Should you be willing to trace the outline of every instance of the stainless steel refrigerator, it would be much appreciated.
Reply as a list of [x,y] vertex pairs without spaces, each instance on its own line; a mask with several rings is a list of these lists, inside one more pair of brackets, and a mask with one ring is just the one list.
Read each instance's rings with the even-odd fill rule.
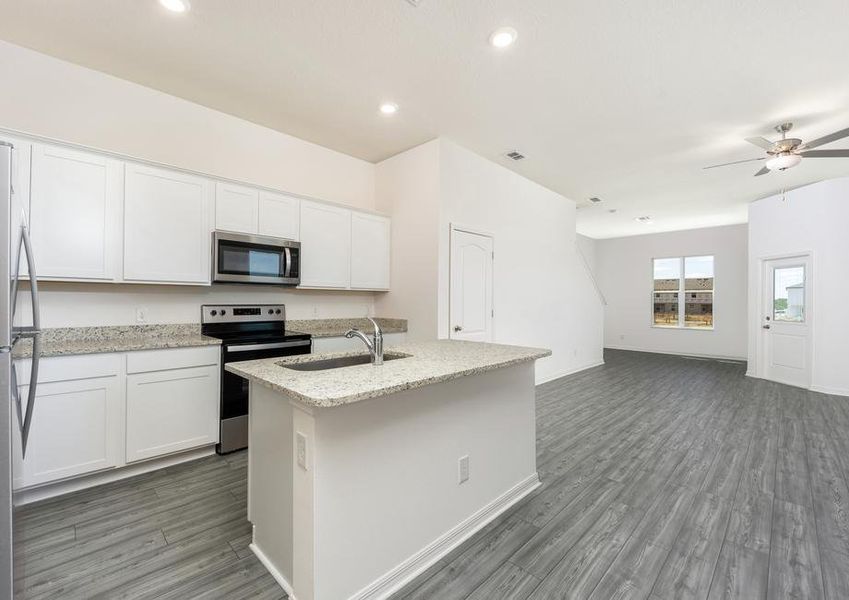
[[[36,383],[40,353],[40,333],[38,291],[32,252],[23,207],[28,203],[28,199],[17,198],[14,164],[15,156],[13,146],[0,140],[0,269],[6,280],[6,287],[0,293],[0,599],[14,597],[14,581],[22,575],[15,573],[14,546],[15,525],[12,492],[12,459],[13,427],[20,428],[21,455],[25,457],[27,442],[34,412]],[[32,339],[33,349],[32,369],[26,398],[20,397],[12,353],[14,345],[27,338]],[[16,310],[18,296],[19,268],[23,259],[30,277],[29,290],[32,306],[32,324],[28,326],[17,326]]]

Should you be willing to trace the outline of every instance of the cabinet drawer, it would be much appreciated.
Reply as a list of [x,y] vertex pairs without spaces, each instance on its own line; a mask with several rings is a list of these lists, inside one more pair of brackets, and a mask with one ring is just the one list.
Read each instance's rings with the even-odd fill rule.
[[220,357],[220,345],[159,350],[138,351],[127,354],[127,373],[129,374],[213,365],[218,365]]
[[[38,383],[45,383],[112,376],[118,376],[122,369],[122,354],[93,354],[89,355],[61,356],[42,358],[39,364]],[[19,359],[14,362],[19,386],[28,384],[31,365],[31,359]]]

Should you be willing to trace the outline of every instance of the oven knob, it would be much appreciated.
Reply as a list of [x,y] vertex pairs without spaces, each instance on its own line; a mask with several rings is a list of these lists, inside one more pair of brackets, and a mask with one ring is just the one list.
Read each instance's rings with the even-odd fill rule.
[[279,315],[280,313],[281,315],[281,311],[280,309],[276,309],[275,313]]
[[224,316],[226,314],[226,310],[222,309],[220,312],[221,316]]
[[274,313],[274,310],[272,309],[268,309],[268,314],[270,315]]
[[210,311],[210,315],[214,317],[215,316],[217,315],[217,310],[214,309]]

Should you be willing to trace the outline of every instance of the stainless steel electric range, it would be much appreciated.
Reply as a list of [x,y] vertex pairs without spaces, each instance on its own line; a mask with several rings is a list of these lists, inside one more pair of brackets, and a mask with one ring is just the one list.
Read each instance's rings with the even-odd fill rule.
[[224,370],[224,364],[231,362],[270,358],[310,353],[312,345],[311,335],[285,330],[286,314],[284,305],[202,305],[201,310],[201,333],[205,335],[222,339],[222,350],[220,392],[220,440],[216,448],[219,455],[246,448],[248,444],[248,403],[249,385],[247,380]]

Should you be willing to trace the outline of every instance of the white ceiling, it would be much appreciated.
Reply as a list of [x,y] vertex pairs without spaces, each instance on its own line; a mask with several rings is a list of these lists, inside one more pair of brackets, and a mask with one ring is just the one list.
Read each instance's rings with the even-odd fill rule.
[[[849,126],[849,3],[845,0],[681,0],[670,2],[574,0],[421,0],[418,8],[403,0],[192,0],[192,10],[183,16],[166,12],[156,0],[0,0],[0,38],[131,80],[374,162],[442,134],[579,202],[578,231],[597,238],[744,222],[747,202],[804,183],[849,174],[849,159],[809,159],[791,171],[753,178],[761,163],[703,171],[705,165],[760,156],[759,150],[741,140],[752,135],[774,136],[770,128],[785,119],[796,122],[795,136],[809,139]],[[516,46],[500,52],[486,44],[489,32],[506,24],[519,30]],[[396,101],[401,111],[390,119],[376,112],[379,102]],[[501,154],[516,148],[528,156],[521,164],[508,161]],[[652,215],[652,225],[635,223],[635,216]],[[586,205],[590,195],[605,199],[602,205]],[[828,147],[849,147],[848,139]]]

